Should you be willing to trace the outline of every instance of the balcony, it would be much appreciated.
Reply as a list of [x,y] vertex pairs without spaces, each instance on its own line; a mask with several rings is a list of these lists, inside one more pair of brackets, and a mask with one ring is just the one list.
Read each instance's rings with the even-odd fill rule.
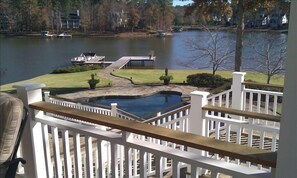
[[116,108],[115,103],[109,108],[101,108],[93,105],[84,105],[73,101],[52,97],[47,91],[42,95],[41,84],[25,84],[17,86],[18,95],[27,105],[30,109],[30,123],[22,142],[22,149],[20,153],[28,162],[24,167],[23,173],[25,177],[139,177],[195,177],[206,175],[213,177],[220,177],[228,175],[234,177],[273,177],[276,164],[276,152],[278,148],[280,119],[276,111],[282,100],[282,93],[249,89],[243,81],[245,73],[234,73],[232,89],[219,94],[210,96],[208,92],[195,91],[191,93],[191,104],[152,118],[148,120],[137,120],[130,115]]
[[[284,93],[258,90],[247,88],[243,73],[234,73],[231,90],[212,96],[205,92],[194,91],[191,95],[191,101],[190,105],[151,119],[145,122],[137,121],[117,110],[115,105],[109,109],[83,105],[69,101],[58,101],[46,93],[43,101],[40,84],[27,84],[16,86],[19,96],[30,110],[30,120],[23,137],[20,154],[28,161],[23,168],[19,168],[19,175],[30,178],[35,177],[41,178],[50,177],[97,177],[101,178],[112,177],[141,177],[172,177],[176,178],[185,177],[197,177],[206,175],[213,178],[229,176],[234,177],[268,177],[291,178],[297,177],[296,167],[297,163],[296,149],[297,145],[296,135],[297,115],[296,109],[297,103],[296,61],[297,1],[291,1],[288,49]],[[282,119],[278,114],[280,104],[282,104]]]

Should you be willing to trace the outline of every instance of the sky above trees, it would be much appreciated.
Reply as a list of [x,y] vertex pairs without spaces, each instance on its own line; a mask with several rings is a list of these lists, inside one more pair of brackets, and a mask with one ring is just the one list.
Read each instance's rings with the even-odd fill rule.
[[182,0],[173,0],[173,6],[182,6],[187,5],[193,2],[192,0],[180,1]]

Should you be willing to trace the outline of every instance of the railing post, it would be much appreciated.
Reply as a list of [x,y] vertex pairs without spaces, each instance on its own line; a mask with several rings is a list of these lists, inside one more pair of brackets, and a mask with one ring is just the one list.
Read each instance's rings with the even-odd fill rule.
[[50,91],[43,91],[44,95],[44,98],[45,102],[50,102],[49,95],[50,95]]
[[[244,81],[245,72],[233,72],[233,77],[231,89],[232,91],[232,102],[231,106],[233,109],[244,110],[245,101],[244,96],[244,87],[242,84]],[[239,144],[241,143],[241,128],[238,126],[231,126],[230,130],[236,132],[237,136],[236,139],[236,143]],[[242,120],[243,119],[242,116],[231,115],[232,119]]]
[[111,103],[111,116],[112,116],[116,117],[117,115],[117,103]]
[[[244,81],[244,77],[246,73],[244,72],[233,72],[233,77],[231,89],[232,89],[232,105],[231,105],[233,109],[243,110],[244,102],[244,91],[243,93],[244,86],[242,84]],[[242,118],[237,118],[240,119]]]
[[[191,92],[190,97],[191,95],[191,105],[188,122],[188,132],[191,133],[203,136],[207,135],[206,134],[206,125],[207,125],[204,117],[204,113],[205,113],[202,109],[203,106],[207,105],[208,101],[207,97],[209,94],[209,92],[193,91],[195,92]],[[191,167],[193,168],[188,167],[187,169],[189,173],[190,170],[192,174],[196,174],[196,173],[200,175],[204,173],[205,171],[200,168],[199,169],[195,168]],[[192,152],[197,154],[198,155],[204,156],[205,155],[205,151],[189,148],[189,152]],[[192,172],[194,170],[199,170],[198,171]]]
[[[24,165],[25,173],[25,177],[43,178],[47,177],[46,170],[45,159],[43,149],[44,151],[42,136],[42,129],[41,124],[34,121],[35,115],[34,110],[29,109],[29,118],[24,131],[22,138],[22,148],[23,158],[28,162]],[[13,86],[17,89],[17,94],[19,98],[23,101],[25,107],[29,108],[29,104],[40,101],[42,101],[42,93],[41,88],[45,86],[44,84],[32,83],[27,83]]]
[[191,92],[190,97],[191,95],[191,107],[189,117],[188,131],[189,133],[193,133],[198,135],[205,136],[206,131],[205,133],[206,125],[205,120],[203,117],[204,111],[203,113],[202,107],[208,104],[207,96],[209,95],[209,92],[193,91],[195,92]]

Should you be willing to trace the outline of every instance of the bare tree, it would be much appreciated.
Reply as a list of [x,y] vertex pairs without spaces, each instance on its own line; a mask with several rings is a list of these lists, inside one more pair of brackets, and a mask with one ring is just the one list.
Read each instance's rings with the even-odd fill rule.
[[134,28],[137,27],[137,26],[139,22],[141,17],[140,18],[140,13],[136,6],[130,5],[132,6],[128,6],[128,23],[131,28],[131,31],[134,32]]
[[80,13],[80,18],[81,18],[80,22],[84,32],[86,32],[91,29],[92,17],[92,11],[89,9],[92,9],[91,3],[89,1],[85,1],[82,5],[82,7]]
[[267,76],[267,84],[269,84],[271,80],[271,79],[274,75],[282,73],[285,69],[285,65],[284,65],[286,57],[287,39],[282,36],[283,35],[277,35],[272,33],[263,35],[264,37],[261,45],[257,44],[259,43],[258,39],[252,38],[250,36],[249,42],[249,46],[252,48],[253,52],[250,58],[254,61],[255,61],[257,68],[256,66],[255,70],[264,74]]
[[[182,62],[181,64],[188,67],[208,68],[212,68],[212,74],[215,75],[218,69],[223,67],[223,64],[227,64],[234,54],[234,46],[232,46],[235,42],[223,33],[220,33],[219,29],[216,29],[211,31],[205,27],[204,28],[207,35],[200,36],[199,39],[187,39],[185,42],[189,50],[194,51],[194,56],[191,56],[192,60],[191,60],[187,62]],[[205,42],[201,44],[201,40]],[[197,66],[197,63],[199,63],[199,66]]]

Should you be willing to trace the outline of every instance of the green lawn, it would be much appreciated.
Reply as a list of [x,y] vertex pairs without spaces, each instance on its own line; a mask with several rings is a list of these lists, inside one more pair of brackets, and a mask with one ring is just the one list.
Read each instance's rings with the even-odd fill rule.
[[[12,86],[16,84],[30,82],[44,83],[46,85],[45,89],[51,91],[51,94],[60,94],[73,92],[78,91],[85,90],[89,88],[88,81],[92,73],[97,73],[99,70],[90,70],[92,71],[80,72],[76,73],[58,74],[48,74],[27,80],[9,84],[0,86],[0,91],[11,92],[15,92]],[[160,76],[164,74],[164,70],[144,69],[121,69],[113,72],[113,74],[119,76],[130,79],[136,84],[142,84],[163,83],[159,79]],[[211,73],[211,70],[169,70],[169,75],[172,75],[174,79],[170,83],[181,83],[186,82],[187,76],[192,74],[199,73]],[[254,72],[247,72],[245,79],[249,79],[261,83],[266,83],[266,76],[260,73]],[[232,78],[232,71],[219,71],[216,73],[225,78]],[[107,79],[100,78],[100,83],[96,87],[102,87],[107,86],[113,82]],[[281,85],[283,84],[283,76],[277,76],[272,79],[271,83]]]
[[[92,71],[79,72],[75,73],[59,74],[48,74],[27,80],[22,81],[9,84],[0,86],[1,91],[12,92],[14,92],[12,87],[13,85],[22,83],[31,82],[43,83],[47,86],[46,87],[45,89],[51,91],[51,94],[57,94],[68,93],[87,89],[89,88],[88,81],[91,77],[89,76],[93,73],[97,73],[99,71],[97,70],[90,70]],[[99,75],[100,83],[96,86],[99,87],[108,86],[108,85],[111,81],[107,79],[102,78],[101,79]]]
[[[164,74],[164,70],[144,69],[137,70],[131,69],[120,69],[122,70],[117,70],[113,72],[114,75],[119,76],[130,79],[131,79],[132,76],[132,81],[136,84],[158,83],[163,83],[159,79],[160,76]],[[192,74],[201,73],[212,73],[212,71],[210,70],[169,70],[168,74],[173,76],[173,81],[172,79],[171,83],[182,83],[187,80],[187,76]],[[259,83],[266,83],[266,76],[263,74],[256,72],[245,72],[247,73],[245,77],[246,80],[252,80]],[[274,84],[283,85],[283,76],[276,76],[271,80],[271,84]],[[231,78],[232,76],[232,72],[230,71],[217,71],[217,74],[220,75],[225,78]]]

